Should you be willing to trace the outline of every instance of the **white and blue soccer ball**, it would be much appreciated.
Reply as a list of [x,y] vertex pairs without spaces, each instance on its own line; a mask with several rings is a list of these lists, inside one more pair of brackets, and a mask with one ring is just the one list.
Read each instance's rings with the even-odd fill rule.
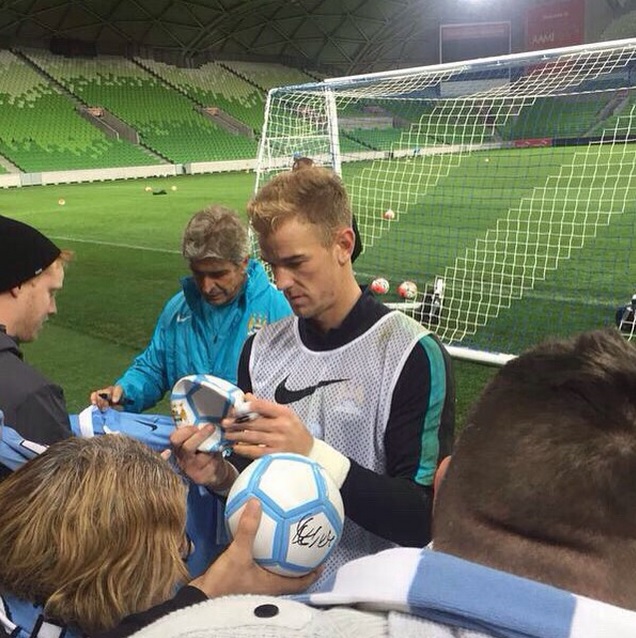
[[228,495],[225,511],[226,524],[231,537],[235,534],[244,506],[250,498],[257,498],[261,503],[262,515],[253,547],[253,557],[259,565],[275,573],[287,576],[301,576],[313,570],[325,561],[335,549],[341,537],[344,523],[344,508],[340,493],[334,482],[321,465],[302,455],[287,453],[277,453],[264,456],[250,464],[237,478]]
[[224,439],[222,428],[219,425],[222,419],[226,417],[232,407],[237,407],[245,402],[244,393],[232,383],[212,375],[198,374],[186,376],[178,380],[173,387],[170,399],[172,416],[177,427],[184,425],[195,425],[199,427],[209,423],[217,425],[216,431],[197,449],[206,452],[221,451],[230,444]]

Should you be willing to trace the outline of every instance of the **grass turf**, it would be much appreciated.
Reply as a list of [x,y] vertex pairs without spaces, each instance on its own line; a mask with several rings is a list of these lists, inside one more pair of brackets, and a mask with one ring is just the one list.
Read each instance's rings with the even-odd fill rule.
[[[179,253],[180,233],[192,213],[210,203],[219,202],[242,211],[254,185],[254,174],[233,173],[214,175],[36,187],[0,191],[0,213],[29,222],[53,238],[60,246],[75,251],[75,259],[68,270],[64,289],[58,299],[59,314],[50,321],[36,342],[24,346],[27,360],[64,387],[70,412],[77,412],[87,405],[89,391],[111,383],[129,364],[135,354],[145,347],[162,306],[179,288],[179,278],[188,272]],[[494,372],[493,368],[457,361],[458,423],[462,423],[469,404]],[[167,404],[164,400],[154,411],[167,412]],[[164,189],[166,195],[152,195]]]
[[[392,284],[387,301],[397,301],[396,289],[401,281],[414,280],[421,291],[438,276],[446,278],[445,313],[437,330],[446,342],[487,351],[516,353],[545,338],[613,324],[615,308],[631,299],[636,279],[636,262],[632,257],[636,223],[636,144],[605,145],[491,150],[466,154],[430,155],[417,158],[343,164],[356,212],[362,211],[360,226],[375,235],[375,244],[356,261],[357,273],[367,281],[382,275]],[[390,207],[395,213],[395,221],[383,220],[383,213]]]

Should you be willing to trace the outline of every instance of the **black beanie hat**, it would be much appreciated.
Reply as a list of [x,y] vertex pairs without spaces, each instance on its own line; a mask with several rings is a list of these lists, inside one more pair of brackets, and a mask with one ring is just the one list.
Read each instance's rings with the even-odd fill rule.
[[54,262],[59,256],[61,251],[54,243],[33,227],[18,221],[0,215],[0,292],[4,292],[23,283],[39,274]]

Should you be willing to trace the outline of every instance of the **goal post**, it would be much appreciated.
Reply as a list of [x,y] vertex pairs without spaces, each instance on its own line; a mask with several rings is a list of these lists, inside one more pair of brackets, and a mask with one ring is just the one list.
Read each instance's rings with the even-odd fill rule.
[[[295,157],[305,156],[340,173],[347,187],[365,248],[354,265],[359,283],[368,284],[381,276],[391,285],[383,300],[433,329],[455,356],[491,363],[501,363],[542,339],[615,324],[616,309],[629,301],[636,290],[636,41],[633,39],[364,75],[328,79],[322,82],[275,88],[269,92],[257,168],[257,186],[279,171],[290,168]],[[417,284],[416,298],[402,299],[397,289],[404,280]]]

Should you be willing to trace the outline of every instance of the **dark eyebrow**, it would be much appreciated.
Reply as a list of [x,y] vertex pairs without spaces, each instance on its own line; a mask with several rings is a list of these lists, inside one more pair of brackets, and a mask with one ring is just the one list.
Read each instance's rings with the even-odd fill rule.
[[217,277],[226,274],[231,269],[225,268],[226,269],[212,270],[208,270],[190,269],[194,276],[204,276]]

